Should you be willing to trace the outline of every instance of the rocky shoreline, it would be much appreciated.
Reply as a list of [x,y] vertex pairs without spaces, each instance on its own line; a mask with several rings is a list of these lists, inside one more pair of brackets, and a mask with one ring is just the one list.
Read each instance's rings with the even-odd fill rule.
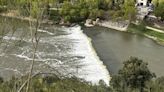
[[[130,23],[127,19],[127,21],[119,21],[115,22],[117,21],[107,20],[109,21],[105,20],[102,20],[96,19],[96,21],[94,21],[90,19],[86,20],[86,21],[84,25],[87,27],[90,27],[99,26],[108,28],[113,29],[118,31],[127,32],[129,31],[127,31],[128,29],[128,25],[129,27]],[[164,40],[153,36],[147,34],[143,34],[143,36],[144,36],[155,41],[156,43],[162,46],[164,46]],[[137,34],[135,32],[130,32],[128,33],[132,33]],[[164,32],[163,30],[162,34]]]
[[87,19],[84,25],[87,27],[92,27],[97,25],[100,26],[108,28],[113,29],[120,31],[127,31],[128,25],[129,25],[129,21],[128,20],[126,21],[119,21],[105,20],[100,20],[98,17],[95,21],[91,19]]

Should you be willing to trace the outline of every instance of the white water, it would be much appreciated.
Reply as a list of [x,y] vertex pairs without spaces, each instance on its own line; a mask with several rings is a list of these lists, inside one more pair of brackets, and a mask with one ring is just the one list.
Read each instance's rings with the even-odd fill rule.
[[46,33],[50,35],[54,35],[54,34],[48,31],[39,29],[38,32],[41,32]]
[[[77,77],[85,79],[85,80],[93,83],[94,84],[98,84],[99,81],[102,80],[108,85],[109,85],[110,77],[109,73],[101,60],[100,60],[91,44],[91,39],[86,36],[82,31],[80,26],[76,26],[72,27],[64,27],[60,28],[60,30],[67,34],[55,36],[55,33],[44,30],[38,30],[38,31],[50,36],[46,36],[42,38],[41,39],[39,43],[42,47],[37,50],[36,57],[35,61],[42,62],[52,67],[58,68],[61,73],[68,74],[65,72],[70,72]],[[20,61],[16,61],[23,65],[22,60],[27,62],[31,61],[32,59],[32,50],[31,43],[29,38],[26,38],[22,40],[28,44],[18,48],[19,51],[16,51],[11,54],[8,54],[20,59],[21,59]],[[23,72],[21,72],[21,68],[12,66],[5,66],[1,65],[5,68],[2,70],[12,70],[18,73],[22,74],[27,73],[27,71]],[[2,38],[5,40],[20,40],[19,37],[14,37],[6,36]],[[65,69],[61,70],[61,66],[63,66],[67,68]],[[42,68],[42,63],[41,64],[37,66]],[[63,60],[63,57],[67,58]],[[10,57],[11,59],[14,57]]]
[[87,80],[87,81],[91,81],[92,83],[96,83],[96,84],[100,81],[98,80],[102,80],[108,85],[109,85],[110,77],[108,70],[107,71],[106,66],[104,66],[102,61],[101,61],[97,55],[97,54],[94,49],[91,42],[91,39],[86,36],[82,31],[80,26],[76,26],[71,28],[66,29],[67,31],[71,31],[72,33],[73,34],[69,35],[71,39],[75,39],[78,40],[78,43],[74,45],[74,54],[81,55],[79,56],[83,56],[85,57],[83,62],[82,63],[87,66],[83,66],[80,70],[79,68],[78,76]]

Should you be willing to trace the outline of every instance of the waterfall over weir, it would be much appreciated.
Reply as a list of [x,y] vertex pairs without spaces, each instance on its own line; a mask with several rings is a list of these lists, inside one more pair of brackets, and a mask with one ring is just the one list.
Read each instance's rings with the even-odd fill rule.
[[[41,29],[38,30],[39,36],[41,36],[36,54],[36,56],[34,68],[34,73],[41,72],[49,73],[53,73],[57,71],[65,76],[75,76],[97,84],[100,80],[104,80],[104,81],[108,86],[109,84],[110,77],[106,68],[100,60],[91,44],[91,39],[90,39],[85,35],[81,29],[81,27],[77,25],[77,26],[72,27],[50,26],[45,29],[47,30]],[[29,31],[23,26],[19,26],[14,33],[10,32],[1,38],[2,38],[3,43],[1,43],[0,50],[0,76],[7,78],[11,78],[11,76],[18,76],[27,74],[29,70],[30,62],[32,59],[32,51],[33,49]],[[8,26],[12,25],[13,24],[9,24]],[[11,30],[10,28],[7,30]]]

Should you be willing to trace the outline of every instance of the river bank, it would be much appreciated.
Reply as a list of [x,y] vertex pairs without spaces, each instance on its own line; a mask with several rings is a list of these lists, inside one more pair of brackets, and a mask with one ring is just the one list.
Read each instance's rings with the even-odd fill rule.
[[[100,26],[112,29],[119,31],[126,32],[128,32],[141,35],[145,36],[153,40],[159,44],[163,46],[164,46],[164,31],[162,32],[155,28],[154,27],[152,31],[152,27],[149,27],[145,26],[145,29],[141,31],[140,26],[138,25],[133,24],[135,23],[129,23],[128,19],[127,21],[122,21],[102,20],[96,19],[96,21],[92,21],[92,20],[88,23],[86,19],[86,23],[81,23],[81,24],[86,26],[89,27]],[[38,21],[34,18],[28,17],[18,16],[16,11],[11,11],[7,13],[0,13],[0,16],[12,18],[18,19],[26,21],[30,21],[34,22]],[[73,26],[77,24],[75,23],[63,23],[63,22],[55,24],[54,21],[48,19],[44,19],[40,21],[42,25],[43,24],[50,24],[50,25],[54,24],[62,26]],[[148,30],[146,33],[145,30]],[[153,31],[156,30],[158,31]],[[152,32],[149,32],[150,31]]]
[[129,23],[128,19],[127,21],[115,21],[109,20],[107,21],[101,21],[97,24],[100,26],[109,28],[114,29],[120,31],[127,31]]
[[151,27],[147,26],[146,25],[144,29],[141,28],[144,28],[139,25],[133,24],[134,23],[129,24],[128,22],[122,23],[115,22],[111,23],[111,21],[107,21],[106,23],[105,21],[100,23],[99,22],[98,26],[105,27],[111,29],[117,30],[118,31],[131,33],[136,34],[142,35],[153,40],[157,43],[163,46],[164,46],[164,31]]
[[[97,19],[94,21],[90,19],[89,19],[85,21],[87,22],[83,24],[82,22],[82,24],[88,27],[93,27],[97,25],[100,26],[112,29],[119,31],[126,32],[134,33],[146,36],[147,37],[154,40],[155,41],[159,44],[163,46],[164,46],[164,33],[160,33],[162,32],[157,29],[153,28],[154,29],[158,31],[154,32],[156,31],[152,32],[153,31],[152,28],[150,27],[146,27],[145,25],[146,29],[141,31],[140,32],[141,28],[140,30],[139,25],[132,24],[132,23],[130,24],[128,20],[126,21],[120,21],[122,20],[118,21],[106,20],[101,20]],[[0,16],[12,18],[18,19],[26,21],[29,21],[36,22],[37,20],[33,18],[29,17],[18,16],[17,14],[19,14],[15,11],[11,11],[7,13],[0,13]],[[43,24],[50,24],[50,25],[54,24],[62,26],[73,26],[76,24],[74,23],[62,23],[64,22],[58,23],[57,24],[53,21],[48,19],[44,19],[40,21],[42,25]],[[143,31],[148,30],[147,32],[145,32]],[[152,30],[151,32],[148,32],[148,31]],[[89,20],[89,22],[87,21]]]
[[118,30],[116,31],[128,32],[130,33],[142,35],[149,38],[153,40],[159,44],[163,46],[164,46],[164,31],[162,29],[158,29],[150,26],[139,24],[131,23],[127,20],[128,21],[117,21],[107,20],[109,21],[105,20],[102,20],[96,19],[96,21],[94,21],[90,19],[88,19],[84,25],[87,27],[92,27],[96,26],[105,27],[111,29]]
[[0,16],[5,17],[18,19],[26,21],[32,21],[33,22],[37,20],[35,19],[30,17],[20,16],[19,17],[18,11],[14,10],[10,10],[10,12],[4,12],[0,13]]
[[148,37],[148,38],[153,40],[158,44],[164,46],[164,31],[151,27],[147,26],[144,26],[141,24],[142,25],[130,24],[127,31],[128,32],[135,34],[144,35],[142,36]]

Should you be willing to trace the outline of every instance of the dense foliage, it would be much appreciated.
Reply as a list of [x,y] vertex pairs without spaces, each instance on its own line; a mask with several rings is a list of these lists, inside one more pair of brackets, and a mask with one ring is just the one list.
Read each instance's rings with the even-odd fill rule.
[[164,77],[160,77],[158,78],[154,81],[150,81],[147,83],[145,91],[148,92],[164,92]]
[[164,20],[164,1],[160,3],[155,7],[155,11],[154,12],[156,16],[161,18],[161,20]]
[[[120,70],[118,76],[115,76],[111,81],[111,86],[112,84],[114,89],[118,89],[122,88],[122,89],[118,91],[122,92],[121,91],[124,90],[123,92],[127,92],[127,88],[135,89],[139,89],[141,91],[139,92],[144,92],[143,89],[145,86],[147,81],[150,81],[154,76],[155,78],[155,75],[149,71],[149,70],[147,66],[148,64],[137,58],[131,57],[130,60],[125,61],[124,64],[123,68]],[[118,85],[120,86],[117,86]]]
[[115,18],[122,17],[128,19],[135,16],[133,15],[136,13],[135,6],[134,8],[135,3],[134,0],[131,0],[130,2],[127,0],[80,0],[72,3],[67,0],[65,0],[62,7],[60,15],[61,14],[63,16],[65,21],[69,21],[73,22],[76,21],[80,21],[87,18],[94,19],[99,18],[104,19]]
[[[103,19],[116,18],[120,17],[128,19],[135,16],[133,16],[135,13],[135,8],[134,6],[135,2],[136,1],[132,0],[130,2],[127,0],[40,0],[42,1],[34,0],[0,0],[0,5],[3,6],[7,6],[9,10],[16,9],[14,10],[19,10],[19,13],[24,16],[29,16],[29,14],[34,17],[36,18],[37,17],[36,10],[37,12],[42,10],[45,9],[45,13],[46,12],[50,11],[50,5],[52,9],[53,8],[51,14],[52,15],[51,17],[55,18],[55,16],[56,14],[56,17],[60,16],[61,16],[60,20],[61,19],[67,22],[79,22],[84,20],[88,18],[93,19],[99,18]],[[54,14],[53,15],[52,13],[56,13]],[[56,11],[58,12],[53,12]]]
[[[33,77],[32,77],[30,89],[29,91],[32,92],[164,92],[164,77],[162,77],[155,79],[151,79],[155,77],[153,73],[150,72],[147,65],[149,65],[148,64],[137,58],[131,57],[130,59],[124,62],[124,64],[123,68],[119,71],[118,75],[116,75],[112,76],[112,80],[110,82],[110,86],[107,86],[101,79],[98,85],[94,85],[82,79],[79,79],[75,77],[69,78],[60,78],[56,76],[52,75],[48,75],[38,74],[37,76]],[[25,81],[27,76],[26,76],[19,78],[14,78],[14,76],[11,80],[7,81],[3,81],[2,77],[1,79],[0,77],[0,92],[17,92],[18,90]],[[23,88],[22,92],[25,92],[25,88]]]
[[[32,82],[31,81],[31,86],[29,92],[111,92],[109,87],[107,87],[103,81],[100,81],[99,85],[98,86],[96,85],[91,85],[91,83],[86,82],[83,80],[75,78],[68,78],[60,79],[54,76],[50,76],[52,75],[48,76],[39,76],[35,77],[31,80]],[[26,80],[24,80],[25,78],[18,79],[14,78],[12,78],[12,80],[5,82],[4,83],[2,79],[0,79],[0,92],[17,92],[21,85]],[[24,92],[25,92],[25,88],[21,91]]]
[[[114,19],[119,18],[128,19],[130,20],[135,19],[136,10],[135,7],[136,0],[38,0],[0,0],[0,6],[4,6],[7,6],[9,10],[15,9],[20,11],[19,12],[19,13],[24,16],[29,16],[30,13],[32,17],[37,17],[36,15],[36,11],[42,11],[39,9],[45,9],[45,14],[50,14],[46,12],[52,11],[51,12],[51,19],[58,20],[62,20],[66,22],[80,22],[88,18],[94,19],[98,18],[105,19]],[[154,12],[157,17],[161,17],[162,20],[164,20],[164,8],[164,1],[162,0],[152,0],[155,6],[155,10]],[[49,9],[50,7],[55,9],[51,10]],[[2,8],[0,7],[0,13],[2,10]]]

